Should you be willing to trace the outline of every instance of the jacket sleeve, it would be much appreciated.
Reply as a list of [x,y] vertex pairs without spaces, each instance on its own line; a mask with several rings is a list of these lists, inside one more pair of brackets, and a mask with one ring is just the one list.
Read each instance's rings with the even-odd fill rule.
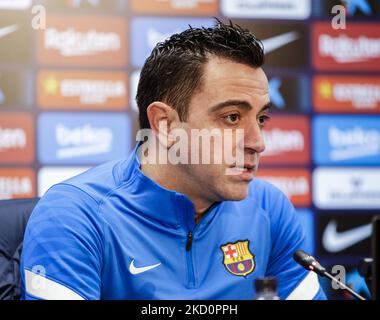
[[287,198],[282,192],[278,192],[276,196],[272,199],[270,207],[271,233],[271,252],[268,264],[266,275],[276,277],[279,287],[279,293],[280,299],[295,300],[324,300],[326,297],[320,285],[317,274],[308,271],[293,260],[293,253],[297,250],[301,249],[306,250],[305,235],[295,210],[293,206]]
[[28,222],[24,238],[23,249],[21,261],[22,299],[66,300],[89,299],[100,299],[103,240],[102,222],[97,215],[97,202],[86,193],[76,187],[64,184],[53,186],[40,201],[34,210]]

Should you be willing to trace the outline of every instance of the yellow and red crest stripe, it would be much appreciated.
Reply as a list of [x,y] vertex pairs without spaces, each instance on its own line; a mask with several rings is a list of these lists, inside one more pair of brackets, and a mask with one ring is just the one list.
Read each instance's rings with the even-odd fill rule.
[[255,265],[254,256],[251,252],[249,248],[249,240],[240,240],[233,243],[228,243],[224,245],[221,245],[220,249],[223,253],[223,263],[228,271],[233,274],[239,276],[246,276],[251,273],[255,269]]

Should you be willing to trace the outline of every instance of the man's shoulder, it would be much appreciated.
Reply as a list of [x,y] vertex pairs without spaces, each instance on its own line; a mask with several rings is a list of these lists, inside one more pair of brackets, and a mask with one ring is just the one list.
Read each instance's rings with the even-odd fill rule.
[[49,195],[51,196],[54,194],[58,195],[63,192],[73,194],[73,196],[81,197],[85,194],[96,202],[98,203],[109,193],[125,181],[124,173],[127,161],[126,158],[105,163],[92,168],[78,175],[54,185],[49,189],[45,195]]
[[277,201],[287,199],[286,195],[278,188],[272,184],[260,178],[256,178],[250,183],[249,187],[248,198],[253,200],[257,203],[264,208],[266,208],[270,205]]
[[295,210],[291,203],[286,194],[277,187],[269,182],[266,181],[259,178],[255,178],[250,184],[247,198],[243,201],[246,203],[248,202],[249,205],[254,204],[255,207],[263,211],[268,218],[273,221],[280,219],[280,216],[285,214],[290,211]]

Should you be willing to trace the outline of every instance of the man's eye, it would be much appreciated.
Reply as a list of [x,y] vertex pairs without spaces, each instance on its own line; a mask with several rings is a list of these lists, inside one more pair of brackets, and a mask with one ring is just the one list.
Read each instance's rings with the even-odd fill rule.
[[228,124],[236,124],[240,119],[240,115],[238,114],[232,114],[230,115],[229,115],[225,117],[224,118]]
[[258,122],[260,126],[264,126],[271,118],[271,117],[267,115],[263,115],[258,118]]

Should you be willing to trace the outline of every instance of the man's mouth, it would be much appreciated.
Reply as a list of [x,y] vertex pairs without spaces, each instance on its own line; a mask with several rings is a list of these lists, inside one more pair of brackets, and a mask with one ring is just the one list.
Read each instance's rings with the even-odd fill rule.
[[235,165],[228,168],[228,175],[234,175],[239,176],[244,180],[252,180],[256,171],[256,165],[252,163],[245,163],[243,167],[239,167]]

